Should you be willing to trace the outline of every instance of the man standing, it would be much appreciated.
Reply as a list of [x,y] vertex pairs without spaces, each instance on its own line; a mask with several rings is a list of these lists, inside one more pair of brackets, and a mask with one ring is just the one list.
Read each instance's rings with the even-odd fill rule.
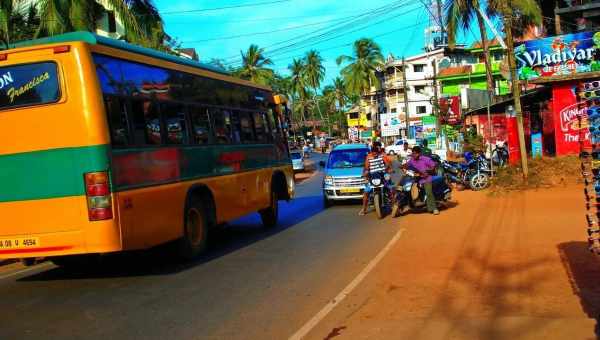
[[435,171],[436,165],[429,157],[422,155],[422,149],[418,146],[413,147],[410,161],[405,166],[405,167],[418,173],[421,178],[418,182],[423,185],[426,193],[426,202],[428,211],[435,215],[439,214],[433,192],[432,183],[432,175]]
[[407,141],[404,141],[402,149],[400,150],[398,155],[400,159],[401,162],[403,163],[409,160],[411,153],[411,149],[410,151],[409,145]]
[[362,208],[359,213],[360,216],[365,215],[367,211],[369,200],[369,196],[372,189],[368,180],[370,173],[381,172],[386,172],[391,174],[392,170],[391,161],[384,152],[380,142],[374,140],[371,150],[367,155],[363,171],[363,176],[367,181],[363,195],[363,204]]

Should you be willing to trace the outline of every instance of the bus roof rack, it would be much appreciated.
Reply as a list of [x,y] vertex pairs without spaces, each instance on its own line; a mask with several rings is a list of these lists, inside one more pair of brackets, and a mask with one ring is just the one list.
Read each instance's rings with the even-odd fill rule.
[[156,50],[128,43],[124,41],[101,36],[87,31],[77,31],[49,37],[12,43],[9,46],[9,48],[18,48],[27,47],[45,44],[50,44],[72,42],[80,41],[95,45],[103,45],[155,58],[171,62],[182,65],[205,69],[209,71],[231,76],[231,74],[220,68],[188,59],[172,55]]

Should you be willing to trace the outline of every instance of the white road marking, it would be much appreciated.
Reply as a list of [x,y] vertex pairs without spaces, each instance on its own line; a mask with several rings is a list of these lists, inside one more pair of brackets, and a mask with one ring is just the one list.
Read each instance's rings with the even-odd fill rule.
[[312,318],[300,328],[297,332],[290,336],[288,340],[299,340],[303,338],[315,327],[339,304],[350,294],[375,267],[389,251],[402,235],[405,229],[399,229],[399,230],[383,249],[379,252],[375,258],[371,260],[365,268],[331,301],[327,304]]
[[49,262],[45,262],[40,264],[20,270],[19,271],[4,275],[0,276],[0,280],[6,279],[9,278],[23,274],[28,272],[39,271],[44,269],[48,269],[54,266],[55,265]]

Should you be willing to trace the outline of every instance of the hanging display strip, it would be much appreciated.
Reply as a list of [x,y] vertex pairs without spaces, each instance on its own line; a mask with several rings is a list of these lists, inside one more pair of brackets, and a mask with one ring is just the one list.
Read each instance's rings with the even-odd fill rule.
[[[578,97],[578,121],[580,134],[578,139],[580,143],[580,149],[581,169],[585,187],[583,191],[586,202],[586,216],[589,250],[600,256],[600,227],[599,223],[600,217],[600,95],[600,83],[598,80],[579,83],[575,90]],[[588,139],[592,143],[585,143]]]

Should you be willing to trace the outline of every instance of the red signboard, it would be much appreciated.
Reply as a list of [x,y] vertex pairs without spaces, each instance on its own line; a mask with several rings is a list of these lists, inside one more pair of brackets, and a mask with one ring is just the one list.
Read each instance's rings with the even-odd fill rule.
[[580,98],[577,94],[582,86],[579,82],[571,82],[567,83],[559,83],[553,85],[553,106],[556,149],[556,155],[578,154],[583,146],[590,147],[590,136],[587,127],[587,117],[588,101]]
[[442,98],[440,100],[440,110],[444,119],[445,124],[455,125],[460,124],[461,120],[460,101],[460,96],[452,96],[454,97]]

